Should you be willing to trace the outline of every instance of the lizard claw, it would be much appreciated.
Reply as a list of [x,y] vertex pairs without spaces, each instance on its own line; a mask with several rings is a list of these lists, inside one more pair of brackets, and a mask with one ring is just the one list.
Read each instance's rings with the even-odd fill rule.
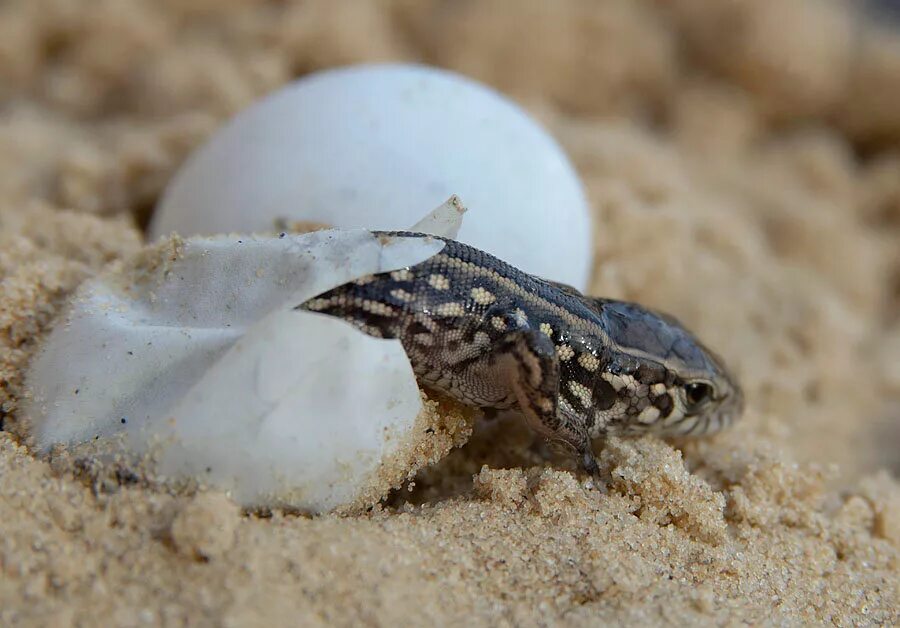
[[581,452],[581,463],[583,468],[592,478],[594,486],[601,494],[608,494],[608,484],[610,479],[609,474],[601,470],[597,462],[592,450],[589,448]]

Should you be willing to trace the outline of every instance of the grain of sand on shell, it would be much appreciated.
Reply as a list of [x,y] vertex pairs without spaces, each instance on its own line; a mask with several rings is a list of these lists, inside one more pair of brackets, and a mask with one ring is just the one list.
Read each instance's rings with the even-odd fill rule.
[[[900,484],[900,371],[900,111],[900,37],[861,23],[840,3],[793,0],[721,3],[706,0],[521,3],[360,2],[257,3],[129,0],[89,14],[74,0],[13,0],[0,9],[0,395],[0,625],[178,623],[438,623],[515,624],[680,623],[897,624],[900,620]],[[162,491],[58,452],[46,460],[32,456],[19,407],[24,369],[69,293],[106,264],[138,251],[142,238],[132,219],[143,221],[175,167],[226,117],[298,73],[342,63],[386,59],[424,60],[463,71],[513,95],[551,128],[574,158],[595,208],[597,261],[590,292],[643,302],[675,313],[736,366],[750,401],[745,419],[729,433],[694,442],[612,440],[600,456],[615,477],[608,496],[598,497],[565,458],[543,451],[518,423],[479,423],[465,448],[457,449],[368,514],[309,518],[281,512],[246,514],[222,494]],[[449,431],[414,454],[421,463],[462,440]],[[460,415],[430,404],[428,420],[453,425]],[[727,34],[717,25],[737,23],[741,31]]]

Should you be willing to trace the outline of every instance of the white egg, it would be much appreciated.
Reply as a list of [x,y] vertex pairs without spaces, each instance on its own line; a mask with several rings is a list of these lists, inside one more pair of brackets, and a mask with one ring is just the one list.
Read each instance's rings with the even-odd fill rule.
[[[280,237],[227,236],[164,242],[142,253],[132,266],[111,269],[82,284],[32,364],[28,377],[31,398],[25,409],[37,448],[99,442],[95,455],[108,456],[103,440],[124,448],[124,456],[150,454],[157,463],[154,473],[170,478],[195,480],[230,492],[239,503],[249,506],[285,505],[317,513],[380,497],[370,491],[391,488],[383,483],[383,464],[403,451],[420,431],[413,429],[422,405],[413,371],[400,342],[367,336],[342,320],[293,309],[307,299],[360,276],[411,266],[435,254],[445,245],[437,239],[375,237],[368,230],[330,231]],[[428,218],[452,232],[460,218],[454,206],[445,206],[452,214]]]
[[563,151],[543,128],[512,102],[487,87],[451,72],[416,65],[370,65],[331,70],[311,75],[281,89],[237,116],[191,157],[171,183],[158,206],[149,232],[153,237],[173,232],[188,235],[272,230],[277,220],[309,220],[343,228],[400,229],[414,223],[424,208],[433,207],[455,193],[471,208],[458,238],[529,272],[583,289],[587,284],[592,255],[590,214],[580,181]]

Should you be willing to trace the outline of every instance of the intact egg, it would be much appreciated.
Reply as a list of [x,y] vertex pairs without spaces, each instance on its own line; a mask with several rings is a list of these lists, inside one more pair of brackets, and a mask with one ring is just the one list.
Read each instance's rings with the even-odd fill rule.
[[283,222],[310,221],[340,228],[402,229],[415,222],[424,207],[434,207],[455,193],[472,209],[457,238],[531,273],[585,289],[591,264],[592,243],[590,216],[581,182],[561,148],[541,126],[516,105],[493,90],[457,74],[425,66],[390,64],[355,66],[316,73],[288,85],[238,115],[189,158],[164,193],[149,229],[152,237],[176,232],[183,236],[232,232],[270,231]]

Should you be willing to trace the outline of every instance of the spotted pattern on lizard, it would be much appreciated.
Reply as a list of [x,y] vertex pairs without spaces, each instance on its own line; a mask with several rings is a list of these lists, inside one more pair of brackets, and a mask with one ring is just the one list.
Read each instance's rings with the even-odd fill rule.
[[649,432],[665,435],[695,435],[713,433],[731,424],[742,412],[742,393],[720,359],[673,318],[633,303],[585,296],[572,287],[535,277],[469,245],[429,235],[405,232],[376,232],[376,235],[442,239],[445,248],[431,258],[408,268],[363,277],[328,291],[297,307],[337,317],[376,337],[399,338],[420,381],[465,403],[485,409],[509,409],[521,412],[533,429],[548,439],[572,447],[584,468],[600,480],[591,440],[610,434],[636,435]]

